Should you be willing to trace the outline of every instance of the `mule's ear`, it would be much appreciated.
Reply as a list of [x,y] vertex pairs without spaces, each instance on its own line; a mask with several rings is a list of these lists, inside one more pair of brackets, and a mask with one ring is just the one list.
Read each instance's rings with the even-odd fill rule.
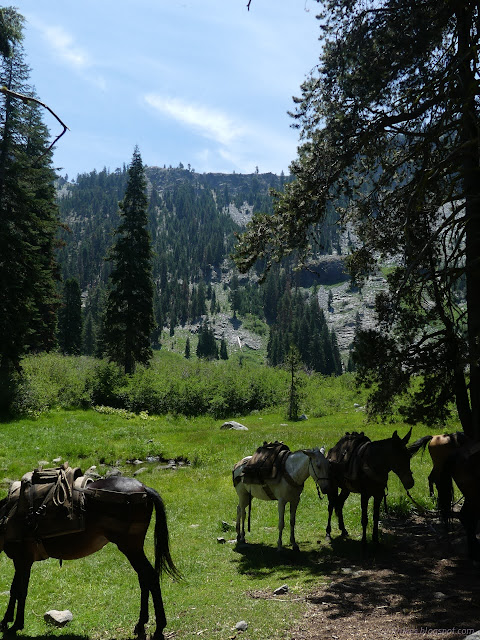
[[407,433],[403,439],[402,437],[402,443],[406,446],[411,436],[412,432],[412,426],[409,431]]
[[302,452],[310,458],[314,458],[315,457],[314,450],[310,449],[303,449]]
[[399,437],[396,429],[392,435],[392,439],[398,439]]

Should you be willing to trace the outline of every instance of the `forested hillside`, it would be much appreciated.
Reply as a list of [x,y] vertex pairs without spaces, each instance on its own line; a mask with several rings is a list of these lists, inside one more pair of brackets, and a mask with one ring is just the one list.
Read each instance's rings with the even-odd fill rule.
[[[235,233],[241,232],[254,212],[273,212],[273,202],[269,190],[281,191],[289,178],[272,174],[199,174],[181,165],[177,168],[146,167],[149,230],[152,238],[155,318],[157,327],[152,338],[154,347],[159,348],[165,336],[174,336],[176,329],[190,325],[204,326],[222,314],[228,317],[257,319],[260,333],[267,334],[269,362],[274,365],[283,362],[291,342],[305,345],[325,341],[326,355],[304,362],[307,366],[329,373],[339,373],[339,356],[330,352],[331,348],[338,351],[336,340],[328,330],[321,309],[312,310],[308,289],[315,281],[310,275],[291,272],[287,266],[272,270],[264,285],[259,285],[254,273],[240,278],[230,257],[235,241]],[[77,279],[82,295],[84,326],[83,352],[100,355],[103,305],[111,265],[105,259],[119,222],[118,205],[124,194],[127,180],[126,166],[113,172],[106,170],[79,175],[72,183],[65,177],[58,180],[58,200],[63,230],[58,257],[64,282]],[[322,233],[325,245],[318,252],[330,253],[333,247],[339,248],[338,228],[329,220]],[[263,329],[267,324],[271,331]]]

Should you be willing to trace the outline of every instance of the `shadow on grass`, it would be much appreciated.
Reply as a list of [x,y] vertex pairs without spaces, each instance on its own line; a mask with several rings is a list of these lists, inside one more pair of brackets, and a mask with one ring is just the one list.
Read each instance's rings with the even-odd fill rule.
[[238,555],[237,564],[239,572],[253,577],[264,578],[280,569],[284,569],[289,573],[296,570],[306,571],[313,576],[321,576],[337,570],[343,566],[346,558],[357,558],[361,552],[361,545],[357,540],[342,539],[337,541],[333,540],[331,545],[319,544],[317,548],[306,550],[295,551],[285,546],[280,552],[273,546],[251,543],[237,544],[233,549]]
[[[427,639],[455,640],[479,628],[480,606],[480,572],[467,557],[462,527],[456,525],[447,538],[440,524],[417,516],[405,519],[390,518],[384,520],[380,546],[373,545],[369,542],[363,555],[361,541],[340,538],[332,538],[330,564],[331,573],[329,583],[319,587],[307,599],[312,607],[317,606],[323,624],[332,624],[331,633],[353,624],[361,625],[375,616],[385,634],[385,629],[402,629],[402,637],[413,638],[421,634]],[[329,566],[326,559],[321,568]]]

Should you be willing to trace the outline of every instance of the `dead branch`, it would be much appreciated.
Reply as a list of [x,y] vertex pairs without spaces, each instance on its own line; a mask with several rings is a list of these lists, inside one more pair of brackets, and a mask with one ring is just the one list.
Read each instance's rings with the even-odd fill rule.
[[69,128],[65,124],[53,110],[47,105],[36,98],[19,93],[11,90],[4,86],[0,86],[0,92],[6,95],[16,99],[20,100],[26,104],[32,102],[39,105],[44,108],[51,113],[56,120],[60,123],[63,128],[63,130],[53,141],[39,159],[43,158],[52,148],[56,143],[64,134]]

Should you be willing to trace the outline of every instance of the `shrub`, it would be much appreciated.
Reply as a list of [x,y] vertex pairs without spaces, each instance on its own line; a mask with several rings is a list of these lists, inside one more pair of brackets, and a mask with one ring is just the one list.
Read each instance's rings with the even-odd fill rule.
[[103,360],[97,362],[96,366],[89,380],[91,399],[93,405],[105,405],[115,407],[122,407],[123,403],[121,389],[125,381],[125,376],[119,366],[115,363]]
[[25,358],[22,363],[22,375],[13,404],[14,413],[21,414],[38,415],[44,411],[54,408],[85,408],[91,405],[92,400],[88,384],[88,380],[95,366],[95,360],[89,357],[63,356],[57,353],[43,353]]

